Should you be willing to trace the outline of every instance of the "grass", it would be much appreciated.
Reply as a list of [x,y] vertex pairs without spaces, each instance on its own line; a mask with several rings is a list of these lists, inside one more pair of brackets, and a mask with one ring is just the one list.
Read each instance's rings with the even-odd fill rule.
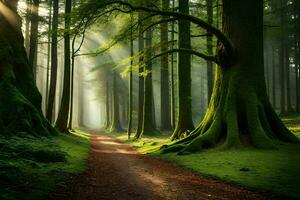
[[[160,137],[146,137],[138,141],[128,141],[126,135],[119,135],[118,138],[127,143],[132,144],[135,148],[141,152],[149,154],[165,160],[171,161],[181,166],[192,170],[197,173],[229,182],[251,189],[264,192],[269,192],[280,195],[296,198],[300,198],[300,167],[299,169],[300,158],[299,154],[300,150],[300,146],[298,145],[279,144],[277,150],[240,149],[223,151],[214,149],[201,152],[189,155],[179,156],[175,154],[166,154],[160,155],[157,151],[161,145],[167,143],[169,135],[164,134]],[[283,120],[292,131],[300,138],[300,116],[295,115],[286,117]]]
[[70,135],[61,134],[52,138],[37,138],[28,136],[24,138],[16,137],[6,138],[0,137],[0,199],[19,199],[26,200],[43,199],[57,187],[62,184],[67,174],[73,173],[82,173],[85,169],[85,161],[88,155],[89,145],[88,139],[89,135],[83,132],[77,131]]

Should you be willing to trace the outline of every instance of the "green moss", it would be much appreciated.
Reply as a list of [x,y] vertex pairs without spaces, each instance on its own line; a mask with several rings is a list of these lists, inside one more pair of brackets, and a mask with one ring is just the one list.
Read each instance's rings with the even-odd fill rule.
[[[165,160],[172,161],[179,165],[192,170],[198,173],[211,177],[219,179],[249,188],[254,190],[270,192],[280,195],[288,196],[296,198],[300,197],[300,171],[299,167],[300,159],[298,152],[300,151],[300,146],[296,145],[281,143],[276,144],[277,150],[261,150],[250,148],[241,148],[228,150],[224,149],[218,149],[203,151],[204,152],[180,156],[174,153],[170,154],[160,154],[158,150],[159,150],[161,146],[169,143],[168,135],[163,135],[159,137],[145,137],[139,140],[126,140],[128,135],[124,134],[117,137],[125,142],[134,145],[132,146],[141,152],[149,154]],[[289,116],[283,120],[291,131],[296,130],[295,134],[300,138],[300,131],[297,131],[300,126],[300,116]]]
[[62,184],[65,176],[69,173],[79,173],[85,171],[85,159],[87,159],[89,147],[88,134],[81,132],[77,132],[71,135],[65,135],[61,134],[52,138],[37,138],[28,136],[26,137],[20,137],[0,138],[0,186],[0,199],[22,199],[26,200],[41,199],[54,190],[56,186]]

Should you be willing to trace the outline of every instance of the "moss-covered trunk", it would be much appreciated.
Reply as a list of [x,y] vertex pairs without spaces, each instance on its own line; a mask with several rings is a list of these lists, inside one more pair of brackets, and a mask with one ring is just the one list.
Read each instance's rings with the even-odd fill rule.
[[[178,114],[176,127],[172,135],[171,140],[178,139],[185,133],[192,131],[194,127],[192,119],[191,90],[191,55],[186,52],[179,52],[178,55]],[[190,28],[190,22],[186,20],[178,20],[178,48],[191,49]],[[189,5],[188,0],[179,0],[179,12],[187,14],[189,13]]]
[[182,153],[186,153],[198,151],[204,148],[209,148],[221,145],[226,148],[241,147],[239,146],[250,145],[259,148],[274,148],[276,139],[287,142],[296,142],[297,138],[285,127],[274,111],[268,99],[266,89],[264,74],[263,45],[263,1],[243,0],[223,0],[223,32],[231,40],[235,50],[232,55],[228,55],[221,44],[218,48],[220,67],[217,69],[214,90],[208,111],[204,119],[198,128],[188,137],[163,150],[164,152],[175,151],[179,151]]
[[0,84],[0,134],[9,135],[29,135],[27,134],[36,135],[47,135],[54,134],[55,131],[43,116],[41,110],[41,96],[35,84],[32,69],[28,61],[24,44],[24,39],[21,30],[21,19],[16,12],[17,8],[17,1],[1,1],[2,5],[8,8],[7,12],[0,14]]

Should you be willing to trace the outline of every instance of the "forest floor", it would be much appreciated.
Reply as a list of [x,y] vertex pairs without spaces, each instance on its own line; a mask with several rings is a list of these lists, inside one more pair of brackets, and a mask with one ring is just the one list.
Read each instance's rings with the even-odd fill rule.
[[81,200],[85,199],[92,200],[122,200],[126,199],[143,200],[161,200],[175,199],[182,200],[213,199],[277,199],[276,197],[247,190],[241,187],[203,176],[195,174],[189,170],[181,168],[170,162],[165,161],[140,153],[133,149],[131,145],[125,144],[119,140],[103,134],[97,134],[96,132],[91,134],[91,147],[87,171],[81,175],[73,177],[66,183],[66,187],[62,187],[51,199],[57,200],[62,199]]

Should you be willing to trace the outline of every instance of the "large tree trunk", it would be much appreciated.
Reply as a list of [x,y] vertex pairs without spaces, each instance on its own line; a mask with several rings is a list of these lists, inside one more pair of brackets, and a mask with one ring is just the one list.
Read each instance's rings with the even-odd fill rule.
[[66,32],[64,34],[64,54],[65,52],[64,59],[64,74],[63,91],[60,108],[58,116],[56,123],[56,128],[62,132],[68,133],[69,110],[70,104],[70,74],[71,70],[70,53],[70,30],[71,17],[70,15],[72,7],[72,0],[66,0],[65,5],[65,28]]
[[178,151],[182,154],[198,151],[204,148],[210,148],[222,145],[223,148],[234,148],[249,145],[259,148],[275,148],[275,141],[295,142],[299,140],[287,129],[278,117],[272,107],[267,96],[264,74],[263,41],[263,1],[243,0],[223,0],[223,33],[229,37],[236,51],[231,55],[219,44],[218,49],[220,65],[217,72],[213,94],[208,111],[204,119],[198,128],[188,137],[179,141],[167,148],[163,149],[163,152]]
[[154,104],[153,97],[153,93],[152,72],[152,63],[151,58],[152,52],[151,54],[152,48],[151,50],[152,44],[153,30],[149,29],[146,32],[146,41],[145,64],[144,71],[148,73],[144,76],[144,101],[143,114],[142,131],[140,137],[143,135],[155,135],[159,132],[156,129],[156,127],[153,114],[154,114],[153,109]]
[[38,45],[38,33],[39,15],[39,0],[33,0],[33,2],[31,12],[31,21],[30,36],[30,40],[29,59],[29,64],[33,69],[33,74],[35,78],[36,76],[37,70],[37,66],[35,60],[38,57],[36,57]]
[[[171,129],[171,122],[170,107],[170,103],[169,74],[169,64],[168,55],[165,55],[161,57],[161,127],[160,127],[162,131],[170,131]],[[160,36],[161,48],[161,52],[165,52],[168,51],[168,23],[162,23],[160,27]],[[168,10],[169,8],[169,0],[162,0],[162,10]],[[161,18],[165,19],[168,17],[163,17]]]
[[[173,140],[181,138],[183,134],[190,132],[194,129],[192,118],[191,89],[191,55],[186,52],[179,52],[178,55],[178,98],[178,118],[176,127],[172,135],[171,139]],[[178,48],[191,49],[190,28],[190,22],[186,20],[178,20]],[[189,5],[188,0],[179,0],[179,12],[189,14]]]
[[24,44],[24,39],[21,30],[21,19],[17,13],[17,0],[11,1],[5,1],[1,0],[2,6],[8,7],[7,12],[0,13],[0,46],[1,52],[0,57],[0,100],[1,98],[0,107],[0,133],[6,135],[47,135],[54,134],[55,131],[43,116],[41,110],[41,96],[35,84],[32,69],[28,61]]

